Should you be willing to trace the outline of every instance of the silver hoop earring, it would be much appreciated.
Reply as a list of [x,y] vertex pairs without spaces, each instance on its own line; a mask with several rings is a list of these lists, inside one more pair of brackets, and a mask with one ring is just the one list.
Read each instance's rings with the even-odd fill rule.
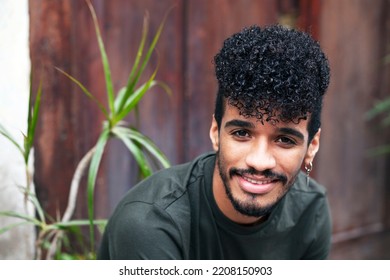
[[306,171],[306,180],[307,186],[309,185],[310,173],[312,171],[313,167],[312,161],[311,163],[310,161],[309,165],[305,165],[305,167],[304,167]]

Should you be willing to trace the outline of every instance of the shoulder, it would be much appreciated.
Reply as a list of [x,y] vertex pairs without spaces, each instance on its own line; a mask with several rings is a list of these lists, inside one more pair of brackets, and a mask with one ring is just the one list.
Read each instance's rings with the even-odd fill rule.
[[327,192],[325,187],[321,185],[312,178],[309,179],[309,184],[307,184],[307,179],[306,175],[302,172],[300,172],[295,182],[291,187],[285,198],[286,206],[289,208],[294,208],[298,213],[302,213],[309,209],[313,210],[313,207],[318,209],[318,207],[328,207],[327,196]]
[[182,233],[170,216],[156,205],[134,201],[122,205],[114,214],[110,219],[104,234],[105,250],[110,259],[180,259],[185,257],[183,249],[183,242]]
[[300,179],[297,183],[292,193],[295,201],[294,205],[298,208],[298,204],[302,204],[302,213],[300,217],[301,222],[305,224],[304,228],[309,228],[308,236],[311,236],[306,240],[311,240],[310,245],[302,258],[307,259],[325,259],[328,257],[331,245],[332,225],[332,221],[327,194],[325,187],[316,182],[312,178],[307,186],[306,181],[306,177],[303,173]]
[[321,259],[326,258],[329,253],[332,228],[332,223],[327,195],[325,187],[321,185],[311,178],[308,185],[306,179],[306,174],[300,173],[296,181],[291,187],[289,191],[284,198],[280,206],[278,226],[280,228],[289,229],[296,228],[303,243],[309,246],[302,258],[313,259]]
[[122,205],[134,202],[143,202],[147,204],[152,204],[164,209],[183,196],[187,194],[189,185],[196,181],[201,176],[203,176],[203,167],[208,158],[214,157],[212,153],[208,153],[200,156],[192,161],[190,162],[174,166],[159,171],[150,176],[139,183],[129,190],[119,203],[118,208],[122,207]]
[[326,196],[326,188],[320,184],[312,178],[309,179],[309,184],[307,184],[307,179],[306,175],[302,172],[299,172],[299,173],[294,183],[291,187],[291,191],[296,192],[311,194],[321,196]]
[[325,219],[329,219],[329,215],[328,202],[325,188],[312,179],[311,178],[307,186],[306,175],[300,172],[296,180],[281,202],[278,206],[277,215],[280,218],[279,225],[288,228],[293,227],[301,221],[306,221],[316,219],[316,216],[321,215]]
[[195,182],[202,176],[204,162],[210,156],[204,155],[191,162],[159,171],[133,187],[124,197],[117,206],[107,225],[105,232],[105,243],[111,258],[152,258],[156,259],[183,258],[188,257],[188,248],[191,216],[188,187]]

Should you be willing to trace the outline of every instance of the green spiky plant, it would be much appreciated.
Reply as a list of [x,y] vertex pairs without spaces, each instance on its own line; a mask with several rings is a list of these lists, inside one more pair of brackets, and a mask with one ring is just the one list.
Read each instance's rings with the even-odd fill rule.
[[73,77],[60,70],[63,73],[79,86],[86,95],[97,103],[99,107],[106,119],[103,130],[95,146],[89,169],[88,176],[87,192],[88,200],[88,210],[90,229],[91,250],[93,251],[94,243],[94,190],[99,166],[106,144],[111,137],[119,138],[133,155],[139,167],[141,172],[145,177],[149,176],[152,172],[150,164],[145,156],[143,148],[144,148],[161,163],[162,167],[168,167],[169,163],[164,155],[150,140],[135,129],[128,127],[122,122],[137,105],[146,92],[154,86],[159,85],[168,90],[165,85],[156,81],[155,78],[157,71],[157,67],[144,84],[137,86],[140,78],[146,67],[157,43],[162,31],[164,21],[159,27],[144,57],[143,55],[148,31],[148,17],[145,17],[141,40],[134,64],[129,76],[127,85],[119,91],[115,97],[108,58],[105,49],[95,11],[89,0],[87,3],[93,19],[104,71],[106,85],[108,109],[107,109],[77,80]]
[[[94,219],[94,201],[95,185],[100,163],[107,143],[112,138],[119,138],[134,157],[143,177],[151,176],[152,170],[152,163],[164,168],[169,167],[170,163],[162,151],[148,138],[136,129],[127,125],[124,119],[134,110],[141,99],[152,87],[159,85],[169,93],[169,88],[164,84],[155,80],[157,67],[144,84],[139,85],[140,78],[144,71],[154,50],[162,31],[165,18],[158,28],[149,47],[144,54],[149,25],[148,17],[145,15],[141,39],[137,54],[126,85],[115,96],[108,59],[105,49],[95,11],[91,3],[87,0],[86,2],[91,12],[100,51],[105,77],[108,108],[99,102],[95,97],[84,85],[71,75],[58,68],[57,69],[77,85],[87,97],[96,103],[105,117],[103,128],[95,146],[81,159],[75,171],[70,188],[67,207],[62,218],[56,220],[52,218],[48,219],[39,201],[32,192],[26,191],[26,197],[33,202],[39,217],[32,217],[18,213],[10,212],[4,212],[0,214],[19,218],[28,223],[32,223],[37,227],[39,232],[37,240],[37,258],[41,258],[42,249],[47,250],[46,258],[68,258],[68,256],[60,253],[60,248],[67,243],[66,232],[81,232],[77,229],[82,226],[89,226],[90,251],[84,254],[83,258],[95,258],[94,249],[95,233],[95,226],[103,228],[107,221]],[[28,131],[25,142],[25,149],[21,148],[8,132],[0,125],[0,131],[3,135],[14,143],[22,153],[27,165],[29,152],[32,147],[41,98],[41,86],[38,91],[33,112],[29,108]],[[87,193],[88,220],[72,220],[76,202],[80,181],[88,167]],[[6,231],[20,224],[16,224],[0,229],[0,233]],[[32,95],[30,89],[30,100]],[[27,186],[32,183],[28,181]]]
[[[382,118],[380,124],[382,127],[386,127],[390,126],[390,97],[389,97],[375,104],[372,109],[369,110],[365,115],[366,120],[371,120],[375,118]],[[384,144],[369,150],[369,155],[371,156],[375,156],[382,155],[390,153],[390,144]],[[390,63],[390,55],[387,55],[384,60],[385,65]]]
[[23,136],[24,141],[23,142],[23,148],[12,135],[4,126],[0,124],[0,134],[2,135],[12,142],[24,158],[24,162],[26,169],[26,177],[27,181],[26,183],[25,198],[27,199],[30,189],[32,181],[32,177],[28,169],[29,161],[34,140],[36,126],[40,107],[40,103],[42,91],[42,86],[40,82],[34,105],[33,107],[32,102],[32,88],[30,82],[30,91],[28,105],[28,109],[27,132]]
[[[42,88],[40,83],[34,105],[32,105],[32,89],[30,85],[30,92],[28,106],[28,111],[27,130],[26,134],[23,134],[23,146],[21,146],[13,136],[4,126],[0,124],[0,134],[9,140],[17,148],[24,160],[24,167],[26,175],[26,185],[21,188],[24,194],[24,205],[26,210],[28,202],[32,202],[40,218],[43,210],[35,196],[33,195],[32,188],[32,175],[29,167],[31,151],[33,147],[36,126],[39,112]],[[41,228],[44,227],[39,220],[24,213],[19,213],[12,211],[1,211],[0,215],[22,219],[22,222],[13,224],[0,229],[0,234],[9,230],[16,226],[23,225],[27,223],[32,223]]]
[[[23,146],[19,145],[16,139],[4,126],[0,124],[0,134],[2,135],[13,143],[24,159],[24,166],[26,174],[26,185],[20,187],[24,194],[24,208],[26,209],[26,213],[22,213],[13,211],[1,211],[0,215],[20,219],[22,222],[17,222],[0,229],[0,234],[1,234],[17,226],[28,224],[32,224],[38,228],[38,234],[36,242],[36,250],[37,258],[41,258],[42,248],[49,244],[52,237],[57,233],[86,223],[82,221],[55,221],[46,214],[38,198],[37,198],[33,189],[33,183],[32,174],[29,167],[31,163],[30,160],[34,143],[36,127],[37,124],[40,107],[42,91],[42,85],[40,83],[34,104],[32,102],[32,88],[30,82],[30,90],[28,106],[27,133],[23,135],[24,139]],[[31,215],[27,212],[28,204],[31,203],[36,211],[37,215]],[[95,222],[101,224],[100,220]]]

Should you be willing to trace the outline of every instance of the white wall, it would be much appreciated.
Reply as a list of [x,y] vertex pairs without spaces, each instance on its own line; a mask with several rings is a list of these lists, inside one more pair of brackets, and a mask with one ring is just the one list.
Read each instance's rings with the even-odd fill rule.
[[[0,123],[8,129],[22,146],[23,141],[22,132],[26,132],[27,122],[27,112],[29,87],[30,64],[28,39],[29,27],[28,0],[0,0]],[[14,211],[33,214],[33,210],[31,205],[25,208],[23,201],[23,196],[18,186],[26,186],[26,180],[23,157],[12,144],[0,135],[0,211]],[[34,228],[30,226],[20,226],[0,235],[0,259],[34,259]],[[9,224],[22,221],[14,218],[0,217],[0,229]]]

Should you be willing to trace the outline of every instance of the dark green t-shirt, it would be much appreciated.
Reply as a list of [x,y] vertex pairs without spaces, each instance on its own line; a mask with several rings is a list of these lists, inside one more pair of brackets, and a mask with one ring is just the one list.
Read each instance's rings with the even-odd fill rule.
[[201,156],[189,163],[166,169],[156,173],[132,188],[120,202],[109,221],[104,234],[98,255],[98,259],[325,259],[329,254],[331,233],[331,221],[325,189],[313,180],[306,187],[306,176],[301,173],[289,191],[274,209],[266,221],[256,226],[242,226],[231,221],[219,210],[212,193],[212,179],[215,161],[215,153],[209,153]]

